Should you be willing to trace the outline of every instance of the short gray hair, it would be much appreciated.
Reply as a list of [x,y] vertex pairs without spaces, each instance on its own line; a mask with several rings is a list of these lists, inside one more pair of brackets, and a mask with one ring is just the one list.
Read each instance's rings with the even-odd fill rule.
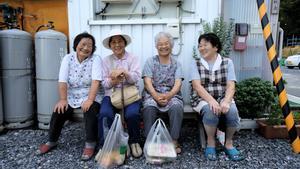
[[168,40],[171,46],[172,49],[174,45],[174,40],[171,34],[167,32],[159,32],[155,37],[155,46],[157,47],[158,42],[160,38],[164,37],[168,38]]

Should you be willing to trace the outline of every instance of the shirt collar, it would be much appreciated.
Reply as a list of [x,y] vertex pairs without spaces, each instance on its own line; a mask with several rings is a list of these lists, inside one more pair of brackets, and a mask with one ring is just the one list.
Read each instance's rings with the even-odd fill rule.
[[125,51],[125,52],[124,56],[120,59],[116,56],[113,54],[112,55],[115,60],[126,60],[128,57],[128,52]]
[[[220,66],[222,62],[222,59],[220,54],[218,54],[217,58],[213,64],[212,72],[213,71],[215,71],[220,69]],[[201,58],[200,57],[200,61],[205,68],[209,70],[209,65],[207,61],[205,59]]]
[[85,62],[91,58],[93,56],[91,55],[89,56],[80,63],[78,59],[76,51],[75,51],[71,53],[73,54],[71,55],[73,55],[76,62],[76,63],[80,64]]

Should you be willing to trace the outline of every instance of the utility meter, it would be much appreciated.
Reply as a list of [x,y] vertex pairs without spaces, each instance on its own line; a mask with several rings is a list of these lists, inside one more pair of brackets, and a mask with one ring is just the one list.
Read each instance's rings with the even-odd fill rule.
[[178,20],[177,22],[175,21],[176,22],[171,22],[167,23],[167,28],[166,28],[167,30],[166,31],[170,33],[173,37],[174,38],[179,38],[180,28]]
[[236,23],[235,28],[235,35],[234,50],[238,51],[242,51],[246,49],[247,46],[246,43],[247,38],[248,34],[248,27],[249,27],[247,23]]

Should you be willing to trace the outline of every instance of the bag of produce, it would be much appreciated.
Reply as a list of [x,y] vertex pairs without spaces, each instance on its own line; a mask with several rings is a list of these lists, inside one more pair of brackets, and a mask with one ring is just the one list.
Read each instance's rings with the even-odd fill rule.
[[146,140],[144,147],[144,152],[146,159],[147,162],[154,164],[162,164],[162,163],[171,161],[176,159],[177,155],[174,144],[173,145],[172,139],[165,124],[162,119],[157,119],[153,125],[152,126]]
[[129,136],[124,130],[122,125],[121,118],[119,114],[116,114],[112,125],[108,133],[104,143],[103,147],[100,151],[100,155],[96,159],[99,165],[99,168],[103,168],[108,169],[106,168],[111,168],[124,164],[127,154],[128,140]]

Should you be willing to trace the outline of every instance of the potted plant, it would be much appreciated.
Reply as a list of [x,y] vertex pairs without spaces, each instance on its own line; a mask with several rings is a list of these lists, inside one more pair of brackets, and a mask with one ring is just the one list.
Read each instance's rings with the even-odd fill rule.
[[264,117],[264,116],[270,107],[275,97],[274,93],[274,89],[272,83],[268,81],[263,80],[257,77],[252,78],[246,79],[236,84],[236,88],[235,101],[241,118],[241,122],[240,129],[253,129],[257,128],[257,126],[256,119]]
[[[258,132],[264,137],[268,139],[281,138],[288,138],[288,133],[283,117],[282,111],[278,101],[278,97],[277,96],[275,100],[272,104],[270,110],[266,119],[259,119],[257,120],[258,128]],[[299,134],[300,134],[300,112],[293,112],[293,114],[295,121],[296,127]]]

